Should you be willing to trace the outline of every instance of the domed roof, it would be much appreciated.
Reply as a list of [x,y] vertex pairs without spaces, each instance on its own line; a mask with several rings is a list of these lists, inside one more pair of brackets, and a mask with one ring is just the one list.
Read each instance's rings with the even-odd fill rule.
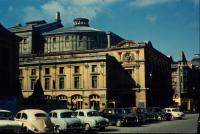
[[200,54],[196,54],[194,58],[192,59],[192,63],[195,67],[196,66],[200,67]]
[[45,34],[63,33],[68,33],[83,32],[103,32],[103,31],[93,28],[89,26],[89,20],[85,18],[77,18],[75,19],[74,20],[74,26],[72,27],[64,27],[51,31]]

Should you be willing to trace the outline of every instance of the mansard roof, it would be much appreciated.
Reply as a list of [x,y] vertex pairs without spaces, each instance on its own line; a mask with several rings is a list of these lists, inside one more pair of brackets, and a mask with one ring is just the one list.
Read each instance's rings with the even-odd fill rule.
[[18,41],[21,40],[21,37],[17,36],[13,33],[9,31],[1,24],[0,25],[0,35],[1,37],[5,37],[8,38],[6,37],[14,39]]
[[20,24],[16,26],[9,28],[9,30],[16,33],[19,32],[30,31],[34,31],[32,30],[42,32],[48,30],[46,31],[52,30],[56,28],[58,28],[63,27],[63,26],[60,21],[56,21],[49,23],[48,23],[44,20],[39,20],[35,21],[31,21],[26,23],[27,24],[23,26]]

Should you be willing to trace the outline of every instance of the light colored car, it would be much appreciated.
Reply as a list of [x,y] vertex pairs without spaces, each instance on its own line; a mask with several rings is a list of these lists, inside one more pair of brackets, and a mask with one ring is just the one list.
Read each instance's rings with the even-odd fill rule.
[[19,111],[16,115],[15,120],[22,124],[23,128],[23,132],[27,132],[42,133],[54,132],[55,126],[54,128],[54,124],[51,122],[50,118],[46,112],[42,110],[38,109],[27,109]]
[[0,132],[5,133],[5,132],[8,133],[16,133],[20,132],[22,128],[21,124],[15,121],[13,116],[12,112],[8,110],[4,110],[0,109]]
[[97,111],[93,109],[78,109],[80,110],[76,110],[74,113],[74,117],[75,116],[81,120],[84,125],[85,129],[85,131],[87,131],[91,129],[96,129],[94,128],[101,130],[105,130],[105,126],[106,128],[109,124],[109,120],[108,119],[101,116],[100,117],[100,113]]
[[64,109],[55,109],[57,110],[53,110],[49,112],[49,116],[52,122],[53,123],[55,124],[59,131],[59,132],[66,131],[82,131],[84,128],[84,126],[80,119],[76,118],[77,117],[72,117],[73,112],[72,110]]
[[163,108],[164,112],[169,113],[171,113],[172,117],[172,119],[177,119],[175,118],[181,119],[186,115],[178,109],[180,108],[164,108],[164,110]]

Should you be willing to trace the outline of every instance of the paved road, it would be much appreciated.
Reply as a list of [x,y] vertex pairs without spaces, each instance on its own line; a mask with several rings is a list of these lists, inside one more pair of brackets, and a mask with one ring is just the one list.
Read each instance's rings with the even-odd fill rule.
[[105,131],[101,132],[97,132],[100,133],[196,133],[197,129],[197,122],[198,114],[186,114],[186,115],[185,119],[181,120],[165,121],[153,123],[146,124],[141,126],[127,127],[119,127],[111,126],[107,127]]

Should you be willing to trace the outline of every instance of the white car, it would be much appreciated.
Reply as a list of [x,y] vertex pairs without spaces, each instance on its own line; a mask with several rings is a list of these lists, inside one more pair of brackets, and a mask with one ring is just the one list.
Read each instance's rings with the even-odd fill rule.
[[108,119],[101,116],[100,117],[100,113],[97,111],[93,109],[78,109],[80,110],[76,110],[74,114],[74,116],[75,116],[81,120],[85,127],[85,131],[87,131],[91,129],[95,129],[96,128],[100,130],[105,130],[105,126],[106,128],[109,124],[109,120]]
[[22,125],[14,120],[14,118],[12,112],[8,110],[4,110],[0,109],[0,132],[3,133],[19,133],[21,131],[22,127]]
[[84,125],[82,124],[81,120],[75,117],[72,117],[73,112],[72,110],[64,109],[55,109],[57,110],[53,110],[49,112],[49,116],[52,122],[53,123],[54,123],[59,131],[59,132],[66,131],[70,131],[68,132],[75,131],[79,131],[79,132],[83,130],[84,129]]
[[177,108],[164,108],[164,110],[163,108],[164,112],[169,113],[171,113],[172,117],[172,119],[176,119],[177,118],[181,119],[186,115]]
[[54,128],[54,124],[51,121],[48,115],[49,114],[44,111],[39,109],[24,109],[26,110],[22,110],[17,113],[15,119],[17,121],[23,126],[23,132],[27,132],[42,133],[54,132],[55,126]]

